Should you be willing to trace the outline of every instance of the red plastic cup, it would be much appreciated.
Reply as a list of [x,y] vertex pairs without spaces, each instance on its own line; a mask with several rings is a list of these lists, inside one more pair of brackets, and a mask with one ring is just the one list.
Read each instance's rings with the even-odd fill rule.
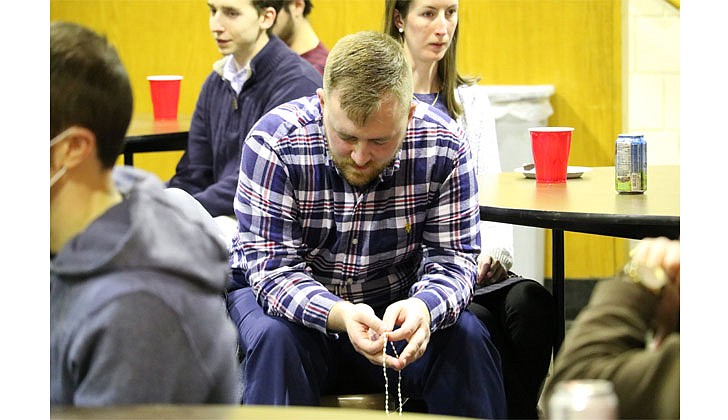
[[568,164],[573,128],[569,127],[535,127],[529,129],[537,182],[548,183],[561,183],[566,182],[567,176]]
[[172,120],[177,119],[180,85],[183,77],[178,75],[157,75],[153,76],[148,76],[150,87],[154,118],[156,120]]

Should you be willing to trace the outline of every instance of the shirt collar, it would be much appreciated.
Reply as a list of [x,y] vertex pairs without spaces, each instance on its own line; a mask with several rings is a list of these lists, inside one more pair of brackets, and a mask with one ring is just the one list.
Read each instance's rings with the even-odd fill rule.
[[223,66],[223,72],[222,77],[229,82],[237,94],[239,95],[245,82],[251,77],[250,61],[241,69],[238,69],[237,65],[234,59],[233,55],[228,55],[226,61]]

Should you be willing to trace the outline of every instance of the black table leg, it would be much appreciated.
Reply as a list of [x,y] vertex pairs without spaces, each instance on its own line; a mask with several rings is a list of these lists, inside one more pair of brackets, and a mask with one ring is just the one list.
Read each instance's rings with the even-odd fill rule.
[[125,151],[124,152],[124,165],[127,166],[133,166],[134,154],[133,152]]
[[565,317],[564,284],[565,275],[564,266],[564,230],[552,229],[552,264],[553,292],[556,308],[553,353],[554,359],[558,352],[564,339],[565,331]]

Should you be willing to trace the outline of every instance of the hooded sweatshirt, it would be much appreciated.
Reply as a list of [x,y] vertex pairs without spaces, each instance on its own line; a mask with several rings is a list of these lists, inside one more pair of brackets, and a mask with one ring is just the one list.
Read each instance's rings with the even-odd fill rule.
[[90,406],[141,403],[237,403],[239,392],[235,329],[228,317],[222,296],[229,269],[226,249],[207,220],[196,209],[166,193],[160,180],[139,170],[127,167],[114,169],[114,181],[124,198],[122,202],[110,208],[83,231],[69,241],[50,262],[50,404]]

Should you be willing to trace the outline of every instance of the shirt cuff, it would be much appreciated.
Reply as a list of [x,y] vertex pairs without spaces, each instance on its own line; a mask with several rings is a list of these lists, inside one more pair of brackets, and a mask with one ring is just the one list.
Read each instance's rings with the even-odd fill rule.
[[326,334],[331,334],[327,329],[327,320],[332,307],[336,303],[342,300],[342,298],[328,291],[324,291],[317,294],[311,298],[308,304],[304,309],[303,317],[302,321],[305,326],[315,329]]

